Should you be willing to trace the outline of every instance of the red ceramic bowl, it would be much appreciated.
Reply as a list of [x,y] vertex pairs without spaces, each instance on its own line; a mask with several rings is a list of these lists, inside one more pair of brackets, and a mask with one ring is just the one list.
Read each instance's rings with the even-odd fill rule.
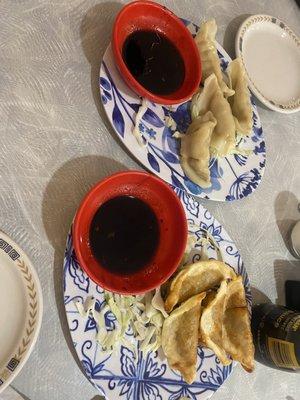
[[[182,258],[186,246],[187,236],[187,222],[184,210],[179,199],[171,188],[160,179],[146,172],[132,171],[127,171],[112,175],[96,184],[86,196],[82,202],[76,214],[73,226],[73,239],[75,252],[81,266],[93,281],[110,291],[122,294],[137,294],[146,292],[159,286],[169,278],[176,270]],[[159,223],[160,233],[160,238],[157,250],[151,262],[142,269],[130,275],[124,275],[113,273],[102,267],[92,254],[89,242],[89,233],[92,220],[96,212],[101,205],[110,199],[121,195],[128,195],[136,197],[147,203],[155,213]]]
[[[139,95],[148,99],[153,102],[166,105],[177,104],[186,101],[191,98],[199,86],[201,78],[201,64],[198,50],[191,34],[180,19],[176,16],[168,9],[152,1],[135,1],[125,6],[120,12],[116,18],[113,30],[112,45],[115,61],[120,73],[129,87]],[[126,39],[132,32],[138,30],[156,30],[167,37],[178,49],[184,61],[185,67],[185,78],[181,87],[174,93],[164,96],[160,96],[152,93],[146,89],[132,76],[123,59],[122,54],[123,45]]]

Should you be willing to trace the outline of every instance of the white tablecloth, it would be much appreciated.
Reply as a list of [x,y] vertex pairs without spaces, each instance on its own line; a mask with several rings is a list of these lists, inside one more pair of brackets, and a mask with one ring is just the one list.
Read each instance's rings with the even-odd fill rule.
[[[31,258],[39,274],[44,294],[44,315],[40,338],[27,364],[14,383],[17,389],[32,400],[91,400],[97,393],[82,373],[73,357],[70,337],[67,329],[62,298],[62,264],[66,235],[75,211],[82,197],[93,184],[110,173],[127,168],[140,168],[116,139],[99,103],[98,74],[101,57],[109,41],[114,17],[122,4],[114,2],[73,0],[0,0],[0,227],[23,247]],[[258,107],[266,138],[267,150],[267,165],[262,184],[252,196],[239,202],[227,203],[202,202],[221,222],[236,242],[244,259],[253,287],[263,292],[273,301],[284,302],[284,280],[292,277],[300,279],[300,264],[290,254],[286,246],[286,234],[292,222],[300,218],[297,206],[300,195],[300,114],[283,115]],[[217,39],[234,56],[234,37],[239,25],[248,14],[265,13],[280,17],[299,34],[300,10],[294,0],[172,0],[162,2],[180,16],[198,22],[204,18],[215,17],[219,28]],[[238,366],[222,387],[214,396],[214,400],[260,399],[300,400],[300,375],[276,371],[258,364],[254,373],[248,375]]]

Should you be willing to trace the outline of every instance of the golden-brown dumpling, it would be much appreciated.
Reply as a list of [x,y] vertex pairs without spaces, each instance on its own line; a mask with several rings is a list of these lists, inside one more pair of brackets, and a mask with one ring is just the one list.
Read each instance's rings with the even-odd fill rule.
[[247,307],[237,308],[227,309],[225,312],[223,322],[223,345],[226,352],[236,361],[240,362],[244,369],[248,372],[252,372],[254,368],[254,349],[252,336],[249,315]]
[[248,88],[246,77],[245,70],[240,59],[238,57],[228,65],[227,71],[229,78],[229,82],[230,86],[236,93],[231,97],[228,100],[231,106],[232,111],[235,121],[236,129],[238,133],[246,136],[250,134],[252,130],[253,123],[252,114],[252,108],[250,98],[250,92]]
[[225,351],[236,361],[240,362],[244,369],[249,372],[252,372],[254,368],[254,349],[249,314],[246,301],[244,288],[241,275],[228,284],[226,303],[223,321],[223,333],[222,331],[223,344]]
[[243,283],[242,276],[238,276],[228,284],[228,289],[226,301],[226,308],[246,307],[247,305],[245,294],[245,291]]
[[[217,290],[208,290],[204,299],[202,302],[201,307],[202,305],[202,310],[208,307],[210,303],[214,300],[217,294]],[[199,327],[198,344],[201,346],[205,346],[205,345],[201,337],[200,325]]]
[[195,380],[196,370],[199,322],[201,311],[201,302],[205,297],[205,293],[201,293],[188,299],[182,305],[172,312],[168,318],[164,322],[162,333],[162,348],[167,358],[170,367],[180,372],[185,381],[190,384]]
[[205,261],[200,261],[185,267],[177,274],[170,285],[169,292],[165,301],[165,309],[169,314],[177,304],[180,304],[192,296],[200,293],[219,285],[222,280],[230,279],[234,279],[236,276],[235,272],[223,262],[215,260],[209,260]]
[[231,152],[235,147],[235,123],[229,103],[224,97],[219,85],[215,74],[211,74],[205,81],[204,88],[195,94],[192,99],[191,110],[192,120],[199,116],[204,115],[209,111],[211,111],[217,122],[212,135],[210,146],[211,153],[220,156],[225,156]]
[[210,146],[212,133],[216,124],[216,120],[211,112],[207,112],[205,115],[195,118],[189,127],[185,135],[182,135],[180,152],[181,158],[181,166],[186,175],[195,183],[204,188],[211,187],[209,164],[210,156]]
[[223,345],[223,337],[222,333],[223,329],[223,322],[222,324],[225,308],[226,303],[227,287],[228,283],[224,280],[221,284],[219,289],[216,295],[208,305],[207,307],[203,309],[200,321],[200,331],[199,335],[204,345],[213,350],[221,362],[225,365],[229,365],[231,361],[227,356],[226,352]]
[[229,88],[224,82],[219,59],[216,47],[216,43],[215,38],[217,31],[217,25],[215,19],[212,19],[201,24],[199,31],[195,37],[195,41],[199,51],[201,59],[202,69],[202,84],[213,72],[216,76],[219,84],[222,91],[225,97],[233,95],[234,91]]

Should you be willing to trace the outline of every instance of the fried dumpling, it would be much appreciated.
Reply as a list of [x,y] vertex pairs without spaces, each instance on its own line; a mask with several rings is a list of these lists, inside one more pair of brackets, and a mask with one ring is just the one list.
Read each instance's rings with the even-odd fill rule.
[[226,308],[228,308],[246,307],[247,305],[245,294],[245,291],[243,283],[242,276],[238,276],[228,284],[228,289],[226,301]]
[[195,183],[204,188],[211,187],[209,164],[210,154],[210,147],[211,139],[214,128],[216,125],[216,120],[211,112],[207,112],[205,115],[196,117],[189,127],[185,135],[182,135],[180,152],[181,158],[181,166],[186,175]]
[[211,111],[217,122],[212,135],[210,146],[211,153],[220,156],[226,156],[235,146],[235,123],[229,103],[224,97],[219,85],[215,74],[211,74],[205,81],[204,88],[195,94],[192,99],[191,111],[192,119],[194,119],[199,116],[204,115],[209,111]]
[[199,322],[201,311],[201,302],[205,297],[205,293],[202,293],[190,298],[179,307],[171,313],[169,317],[164,322],[162,333],[162,348],[167,358],[170,367],[180,372],[185,381],[190,384],[195,380],[196,370]]
[[[202,302],[201,307],[202,305],[202,313],[204,309],[209,306],[210,303],[215,299],[217,292],[217,290],[210,290],[206,292],[206,295]],[[206,346],[205,345],[201,337],[201,332],[199,327],[198,338],[198,344],[202,346]]]
[[254,348],[251,330],[249,314],[247,307],[238,308],[226,309],[223,320],[223,345],[226,352],[236,361],[240,362],[244,369],[248,372],[252,372],[254,368]]
[[227,356],[226,352],[223,345],[223,341],[222,332],[223,330],[222,323],[226,302],[227,289],[228,283],[224,280],[221,284],[219,289],[216,295],[208,305],[203,311],[201,316],[200,323],[200,331],[199,335],[203,344],[207,347],[214,351],[216,355],[222,363],[224,365],[228,365],[232,362]]
[[249,314],[246,301],[244,288],[241,275],[240,276],[228,284],[226,303],[223,321],[223,333],[222,331],[223,344],[225,351],[236,361],[240,362],[244,369],[249,372],[252,372],[254,368],[254,349]]
[[217,31],[217,25],[215,19],[212,19],[201,24],[199,31],[195,37],[195,41],[199,51],[201,59],[202,69],[202,84],[213,72],[216,76],[219,84],[222,91],[225,97],[233,95],[234,91],[229,88],[224,82],[219,59],[216,47],[216,41],[215,39]]
[[235,272],[223,262],[215,260],[209,260],[205,261],[200,261],[185,267],[177,274],[170,285],[169,292],[165,301],[165,309],[169,314],[177,304],[180,304],[189,298],[200,293],[219,285],[222,280],[233,279],[236,277]]
[[228,65],[227,71],[229,78],[229,82],[230,86],[236,93],[231,97],[228,100],[231,106],[232,111],[235,121],[236,129],[239,134],[247,136],[251,133],[253,124],[252,113],[252,108],[250,98],[250,92],[248,88],[246,77],[245,70],[240,59],[238,57]]

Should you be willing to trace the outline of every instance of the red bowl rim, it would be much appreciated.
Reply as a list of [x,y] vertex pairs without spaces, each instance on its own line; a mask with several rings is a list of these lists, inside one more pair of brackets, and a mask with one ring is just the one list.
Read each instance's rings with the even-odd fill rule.
[[[138,94],[157,104],[170,105],[180,104],[189,100],[199,87],[201,79],[201,62],[199,52],[195,42],[191,34],[179,18],[171,11],[167,8],[155,2],[148,0],[136,0],[122,7],[116,18],[113,26],[112,43],[112,47],[114,56],[119,69],[120,74],[124,76],[125,82],[128,81],[135,89]],[[166,98],[162,96],[156,95],[149,91],[138,82],[133,76],[127,67],[117,45],[117,27],[122,16],[129,8],[134,6],[137,4],[141,5],[146,4],[161,9],[171,17],[182,25],[182,29],[189,33],[190,39],[190,43],[194,49],[196,56],[194,61],[197,65],[198,76],[195,79],[195,83],[192,90],[187,95],[180,98]]]
[[[186,246],[188,233],[188,229],[185,211],[179,198],[168,184],[161,179],[151,174],[144,171],[132,170],[128,170],[115,173],[101,180],[92,187],[82,200],[78,209],[75,215],[72,227],[72,233],[74,250],[80,266],[94,282],[106,290],[120,294],[128,295],[130,294],[134,295],[143,294],[160,286],[169,279],[178,267],[184,253]],[[178,258],[166,275],[151,285],[145,290],[140,291],[138,290],[125,291],[119,290],[117,292],[108,285],[103,283],[87,266],[80,250],[80,243],[79,222],[83,212],[87,204],[99,187],[106,184],[111,180],[118,176],[120,177],[124,176],[133,175],[131,174],[146,176],[152,179],[169,190],[169,192],[179,207],[179,213],[181,214],[182,220],[186,221],[184,234],[181,241],[178,245],[180,249]]]

